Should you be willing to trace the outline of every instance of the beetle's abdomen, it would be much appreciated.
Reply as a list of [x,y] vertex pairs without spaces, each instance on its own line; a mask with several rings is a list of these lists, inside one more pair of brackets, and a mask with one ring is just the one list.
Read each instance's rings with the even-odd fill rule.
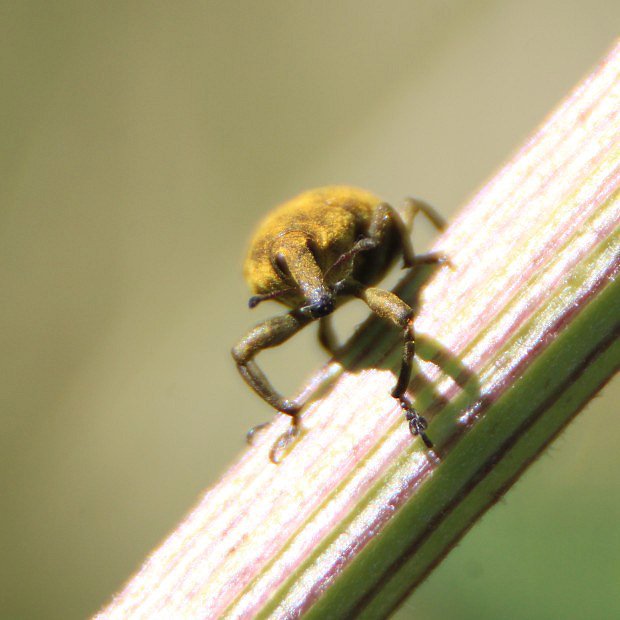
[[244,266],[244,274],[253,292],[262,294],[280,290],[288,285],[283,279],[281,272],[275,267],[274,247],[289,233],[305,234],[319,266],[324,271],[344,252],[350,249],[360,235],[366,232],[374,210],[381,201],[375,195],[360,189],[344,186],[331,186],[305,192],[278,207],[267,216],[259,226],[252,240]]

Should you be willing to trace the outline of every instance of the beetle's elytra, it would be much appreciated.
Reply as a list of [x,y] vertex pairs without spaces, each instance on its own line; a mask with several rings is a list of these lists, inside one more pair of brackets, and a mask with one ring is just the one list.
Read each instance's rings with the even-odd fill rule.
[[239,372],[252,389],[279,412],[291,416],[292,428],[278,441],[271,454],[272,461],[277,462],[279,453],[298,433],[299,413],[304,403],[283,398],[274,388],[253,359],[260,351],[283,343],[312,321],[319,319],[319,342],[333,355],[335,340],[328,316],[346,300],[356,297],[364,301],[373,312],[401,329],[404,335],[404,351],[399,376],[391,395],[400,402],[413,435],[419,435],[429,448],[433,445],[425,433],[426,421],[415,410],[406,395],[415,348],[412,308],[392,292],[375,287],[400,255],[403,259],[403,267],[410,267],[415,264],[445,262],[441,254],[415,255],[410,237],[415,213],[422,211],[438,229],[444,229],[444,221],[428,204],[412,199],[406,201],[403,216],[380,198],[364,190],[346,186],[329,186],[308,191],[277,207],[260,224],[251,242],[244,268],[245,277],[254,294],[248,303],[251,308],[265,300],[275,300],[289,307],[289,312],[265,321],[254,327],[232,350]]

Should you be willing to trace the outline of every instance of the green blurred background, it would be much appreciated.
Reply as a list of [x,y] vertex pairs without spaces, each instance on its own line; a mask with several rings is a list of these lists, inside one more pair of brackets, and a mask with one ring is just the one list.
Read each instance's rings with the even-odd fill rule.
[[[247,240],[257,220],[274,204],[306,188],[339,181],[368,187],[394,202],[411,193],[425,198],[449,215],[480,186],[612,44],[620,19],[618,0],[498,1],[281,2],[1,2],[0,248],[0,400],[0,551],[0,619],[74,619],[94,613],[237,455],[247,429],[273,415],[240,381],[229,355],[230,346],[257,320],[274,312],[275,306],[249,311],[240,267]],[[397,615],[401,618],[620,618],[620,528],[618,386],[616,381],[596,400],[502,502],[485,517]],[[310,330],[262,360],[281,386],[290,391],[324,359]],[[416,238],[421,249],[430,235],[424,228]],[[364,316],[363,310],[352,310],[349,323]]]

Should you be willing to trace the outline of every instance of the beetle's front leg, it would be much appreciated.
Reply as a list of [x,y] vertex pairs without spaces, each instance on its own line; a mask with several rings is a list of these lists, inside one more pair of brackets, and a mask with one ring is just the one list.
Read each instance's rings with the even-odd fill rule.
[[412,361],[415,354],[415,335],[413,323],[414,311],[409,305],[393,293],[382,289],[373,287],[365,288],[360,287],[356,295],[366,303],[373,312],[382,318],[386,319],[402,329],[404,334],[404,343],[401,367],[397,383],[392,391],[392,396],[399,399],[405,394],[410,381],[412,366]]
[[[241,375],[251,388],[268,403],[280,412],[292,417],[293,427],[291,433],[296,434],[298,421],[297,414],[301,407],[300,403],[286,399],[278,393],[253,359],[262,350],[276,346],[286,341],[309,323],[310,319],[294,311],[281,316],[271,318],[256,326],[232,349],[232,354]],[[260,427],[256,427],[247,434],[250,441],[254,433]]]
[[360,286],[355,293],[357,297],[363,300],[373,312],[380,317],[388,320],[403,330],[404,340],[401,366],[397,382],[391,393],[394,398],[398,399],[406,415],[410,430],[413,435],[419,435],[427,446],[432,448],[432,443],[425,433],[426,421],[415,409],[407,397],[406,392],[411,379],[412,364],[415,353],[414,311],[409,305],[393,293],[382,289],[373,287],[364,288]]

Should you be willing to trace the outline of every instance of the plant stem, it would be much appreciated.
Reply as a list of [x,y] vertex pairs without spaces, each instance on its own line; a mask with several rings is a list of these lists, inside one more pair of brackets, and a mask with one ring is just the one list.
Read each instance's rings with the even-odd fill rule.
[[620,281],[620,199],[620,48],[618,44],[598,68],[567,98],[505,167],[471,200],[432,249],[450,256],[451,267],[415,269],[398,287],[400,295],[418,304],[416,323],[419,369],[408,391],[417,408],[430,422],[428,434],[436,446],[431,452],[410,435],[398,404],[389,395],[400,361],[402,342],[390,327],[374,319],[367,320],[339,356],[309,382],[307,390],[316,394],[303,416],[304,434],[278,466],[269,462],[268,451],[289,422],[282,416],[250,447],[152,555],[98,618],[384,618],[426,577],[477,519],[501,496],[559,432],[620,367]]

